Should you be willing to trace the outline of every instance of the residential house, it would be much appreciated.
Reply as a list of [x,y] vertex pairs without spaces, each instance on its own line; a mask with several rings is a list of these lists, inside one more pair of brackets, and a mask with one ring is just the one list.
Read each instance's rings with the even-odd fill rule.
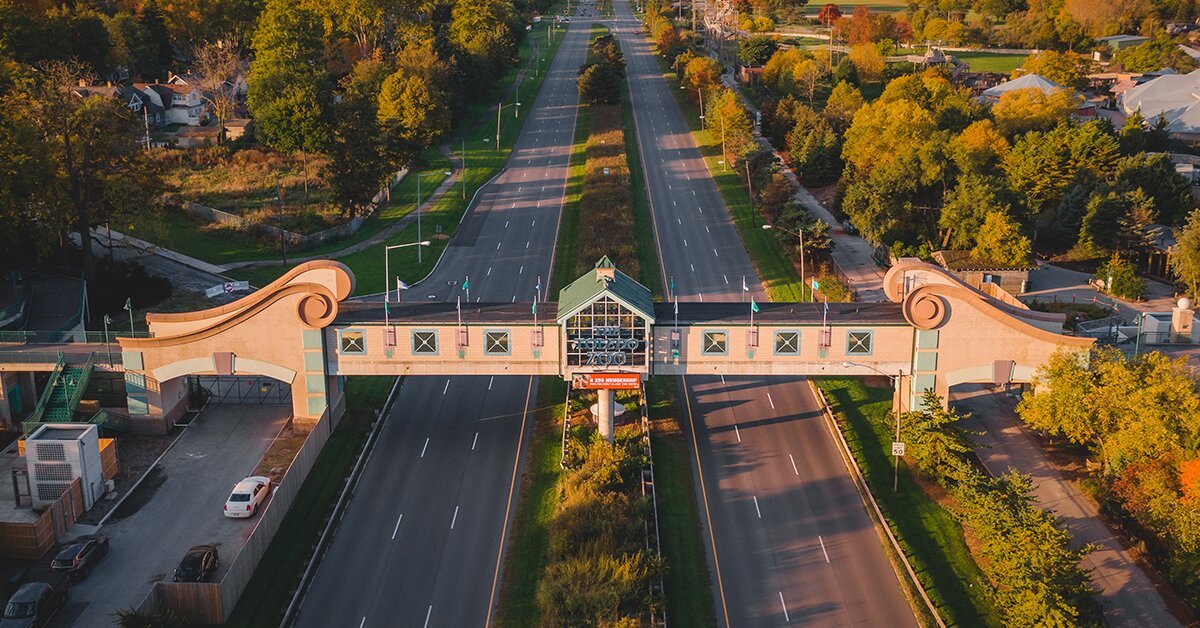
[[166,124],[178,124],[190,126],[197,126],[205,124],[208,119],[208,108],[198,87],[190,85],[178,85],[159,83],[135,83],[134,86],[142,92],[156,105],[163,108],[165,112]]
[[166,123],[166,116],[165,111],[161,104],[157,104],[143,92],[135,87],[120,85],[115,86],[110,83],[102,86],[98,85],[88,85],[82,83],[72,91],[75,95],[80,97],[103,96],[117,99],[125,105],[150,128],[156,128]]
[[1098,45],[1097,49],[1093,51],[1093,60],[1099,62],[1107,62],[1111,59],[1111,55],[1123,49],[1135,47],[1150,40],[1150,37],[1130,35],[1115,35],[1096,39]]
[[[243,100],[248,93],[248,85],[245,78],[247,72],[243,71],[238,74],[233,80],[225,81],[222,85],[222,90],[232,90],[238,100]],[[169,73],[167,84],[186,86],[200,86],[200,78],[194,74],[190,73],[179,74]]]

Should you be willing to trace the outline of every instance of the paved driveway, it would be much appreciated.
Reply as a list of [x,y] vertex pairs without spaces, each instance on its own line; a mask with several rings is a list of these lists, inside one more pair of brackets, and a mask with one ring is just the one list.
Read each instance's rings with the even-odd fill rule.
[[222,565],[218,578],[237,553],[254,525],[254,519],[226,519],[221,511],[232,485],[250,473],[290,415],[290,406],[211,406],[194,422],[133,494],[123,503],[99,532],[110,538],[110,552],[87,579],[72,588],[68,605],[55,619],[52,626],[89,628],[113,624],[112,613],[141,604],[155,580],[169,579],[176,564],[190,546],[207,542],[218,545]]

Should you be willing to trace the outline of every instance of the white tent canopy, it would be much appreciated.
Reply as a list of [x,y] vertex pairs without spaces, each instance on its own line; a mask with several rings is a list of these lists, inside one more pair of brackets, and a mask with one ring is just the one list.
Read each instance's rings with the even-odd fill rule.
[[1152,122],[1162,115],[1167,122],[1167,130],[1172,133],[1185,134],[1193,134],[1200,133],[1200,70],[1195,70],[1187,74],[1170,74],[1164,75],[1125,91],[1120,97],[1121,108],[1126,115],[1131,115],[1139,110],[1146,119]]
[[1061,91],[1063,87],[1037,74],[1027,74],[1016,79],[1005,82],[982,92],[981,97],[991,101],[998,101],[1005,92],[1034,88],[1049,94]]

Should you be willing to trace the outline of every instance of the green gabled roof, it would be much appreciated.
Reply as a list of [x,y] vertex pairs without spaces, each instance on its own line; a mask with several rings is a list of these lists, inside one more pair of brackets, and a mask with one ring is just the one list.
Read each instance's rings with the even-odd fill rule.
[[[562,322],[605,294],[610,296],[636,312],[650,322],[655,321],[651,291],[616,268],[608,257],[604,256],[596,264],[595,268],[576,280],[560,291],[558,302],[558,323]],[[611,279],[605,276],[611,273]]]

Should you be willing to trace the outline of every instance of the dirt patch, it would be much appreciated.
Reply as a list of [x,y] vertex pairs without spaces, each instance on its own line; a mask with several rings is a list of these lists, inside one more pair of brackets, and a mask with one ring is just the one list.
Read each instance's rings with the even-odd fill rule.
[[[111,495],[97,501],[90,510],[82,515],[78,522],[89,525],[96,525],[113,509],[123,496],[129,493],[135,483],[154,463],[178,436],[181,428],[176,428],[164,436],[126,436],[117,439],[117,453],[120,470],[115,480],[115,489]],[[141,487],[122,504],[118,512],[114,513],[113,520],[118,520],[132,514],[153,496],[154,491],[166,478],[165,473],[157,470],[150,473]],[[157,475],[161,477],[155,486],[151,480]],[[133,502],[140,502],[134,507]],[[127,511],[127,506],[133,509]],[[150,490],[143,491],[142,487]]]
[[276,438],[260,460],[254,471],[253,475],[263,475],[269,477],[274,484],[278,484],[289,469],[296,455],[307,439],[308,434],[296,434],[290,423]]

